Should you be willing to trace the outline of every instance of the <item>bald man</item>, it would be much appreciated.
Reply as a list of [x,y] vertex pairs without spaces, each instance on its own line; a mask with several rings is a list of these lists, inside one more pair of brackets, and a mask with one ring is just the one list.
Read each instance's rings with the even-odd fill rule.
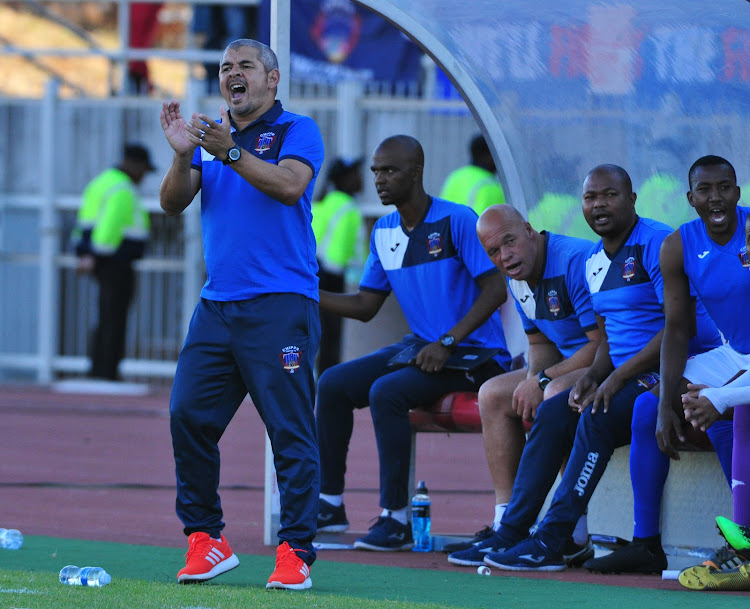
[[[382,205],[396,207],[393,212],[378,219],[372,231],[369,254],[357,293],[344,294],[320,291],[320,309],[366,322],[373,318],[392,291],[412,332],[400,341],[360,358],[328,368],[319,378],[317,398],[317,423],[321,460],[321,492],[318,531],[342,532],[349,527],[343,502],[346,473],[346,459],[352,431],[354,409],[370,407],[378,449],[380,468],[380,506],[383,510],[368,534],[354,541],[354,549],[384,551],[409,550],[414,544],[407,512],[411,433],[408,412],[417,406],[430,403],[453,391],[477,391],[484,380],[509,370],[510,364],[498,308],[508,297],[504,279],[487,258],[476,235],[477,214],[468,207],[429,196],[423,188],[424,153],[418,141],[407,135],[387,137],[374,151],[370,167]],[[443,368],[456,346],[472,346],[498,349],[496,357],[468,372]],[[388,365],[391,358],[409,347],[419,351],[408,366],[396,368]]]
[[[630,443],[634,403],[639,396],[658,385],[659,353],[664,328],[663,285],[659,263],[659,247],[672,230],[662,223],[639,217],[635,209],[636,198],[630,177],[623,168],[613,165],[600,165],[590,171],[583,182],[582,209],[587,223],[601,239],[586,255],[585,276],[602,338],[592,364],[571,388],[544,401],[539,407],[520,462],[510,501],[497,532],[502,551],[487,553],[484,563],[506,571],[558,571],[565,568],[564,548],[585,510],[615,448]],[[719,339],[718,332],[703,309],[697,321],[696,351],[713,347]],[[569,450],[570,455],[562,478],[546,514],[530,537],[530,530]]]
[[[527,369],[513,371],[486,381],[479,390],[479,402],[485,451],[495,490],[495,513],[492,532],[479,532],[484,538],[475,540],[468,548],[450,553],[447,561],[462,566],[483,566],[484,555],[500,548],[496,530],[509,500],[525,441],[524,421],[532,421],[540,403],[573,385],[593,361],[600,339],[600,334],[586,284],[584,271],[586,255],[593,245],[592,241],[536,231],[512,206],[496,205],[485,209],[477,224],[477,234],[485,251],[494,264],[506,277],[508,287],[515,300],[529,344]],[[593,547],[588,547],[585,533],[580,546],[565,548],[569,564],[581,564],[593,555]]]

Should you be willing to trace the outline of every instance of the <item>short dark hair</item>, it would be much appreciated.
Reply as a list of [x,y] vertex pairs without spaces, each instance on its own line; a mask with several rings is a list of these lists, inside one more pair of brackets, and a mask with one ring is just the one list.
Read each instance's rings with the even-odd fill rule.
[[256,49],[258,52],[260,61],[263,65],[266,73],[279,68],[277,56],[273,50],[268,46],[256,40],[245,38],[232,41],[227,46],[224,52],[225,54],[227,50],[245,47],[250,47]]
[[627,171],[620,166],[613,164],[602,164],[595,167],[588,172],[584,180],[595,173],[602,172],[610,173],[616,176],[624,183],[625,187],[629,192],[633,192],[632,180]]
[[736,184],[737,179],[735,170],[732,164],[724,158],[714,155],[707,155],[696,160],[690,168],[688,174],[688,181],[692,190],[692,181],[695,172],[698,167],[704,167],[724,165],[728,167],[731,171],[732,176]]

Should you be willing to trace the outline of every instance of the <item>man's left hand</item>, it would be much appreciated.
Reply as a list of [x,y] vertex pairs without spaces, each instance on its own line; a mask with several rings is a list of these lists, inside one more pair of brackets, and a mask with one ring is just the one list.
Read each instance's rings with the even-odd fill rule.
[[435,341],[424,346],[420,351],[415,359],[416,366],[425,372],[430,373],[440,372],[443,368],[451,353],[449,349],[442,345],[439,341]]

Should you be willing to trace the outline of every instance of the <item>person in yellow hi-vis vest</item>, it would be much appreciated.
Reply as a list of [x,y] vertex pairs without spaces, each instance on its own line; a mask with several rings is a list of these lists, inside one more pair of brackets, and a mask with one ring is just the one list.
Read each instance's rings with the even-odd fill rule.
[[146,147],[136,144],[129,144],[124,147],[123,159],[117,167],[106,169],[94,178],[85,188],[72,237],[78,262],[77,268],[80,273],[92,273],[99,285],[98,322],[90,348],[91,366],[89,376],[109,380],[118,380],[118,366],[124,355],[127,315],[134,294],[135,278],[132,262],[143,256],[150,226],[150,220],[136,189],[147,173],[155,170]]
[[448,175],[440,193],[439,198],[469,206],[479,215],[486,209],[493,205],[506,203],[505,195],[501,184],[496,174],[496,166],[488,145],[484,136],[480,134],[473,138],[470,145],[471,163],[455,170]]
[[[317,256],[319,267],[319,287],[324,290],[340,293],[344,292],[347,268],[358,262],[364,262],[366,241],[363,216],[354,197],[364,187],[361,172],[362,159],[351,160],[337,157],[327,172],[327,192],[321,200],[313,203],[312,210],[313,216],[312,225],[317,244]],[[342,320],[341,316],[320,311],[321,339],[317,362],[318,377],[328,368],[340,362],[341,348]]]

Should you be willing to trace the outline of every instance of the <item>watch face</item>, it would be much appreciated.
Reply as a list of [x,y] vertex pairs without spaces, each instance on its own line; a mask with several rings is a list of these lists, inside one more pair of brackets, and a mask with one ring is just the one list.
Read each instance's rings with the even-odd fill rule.
[[451,346],[454,344],[455,340],[453,336],[448,335],[446,336],[441,337],[441,343],[445,346]]
[[235,161],[239,159],[241,154],[239,148],[234,148],[230,149],[228,153],[229,158],[233,161]]

